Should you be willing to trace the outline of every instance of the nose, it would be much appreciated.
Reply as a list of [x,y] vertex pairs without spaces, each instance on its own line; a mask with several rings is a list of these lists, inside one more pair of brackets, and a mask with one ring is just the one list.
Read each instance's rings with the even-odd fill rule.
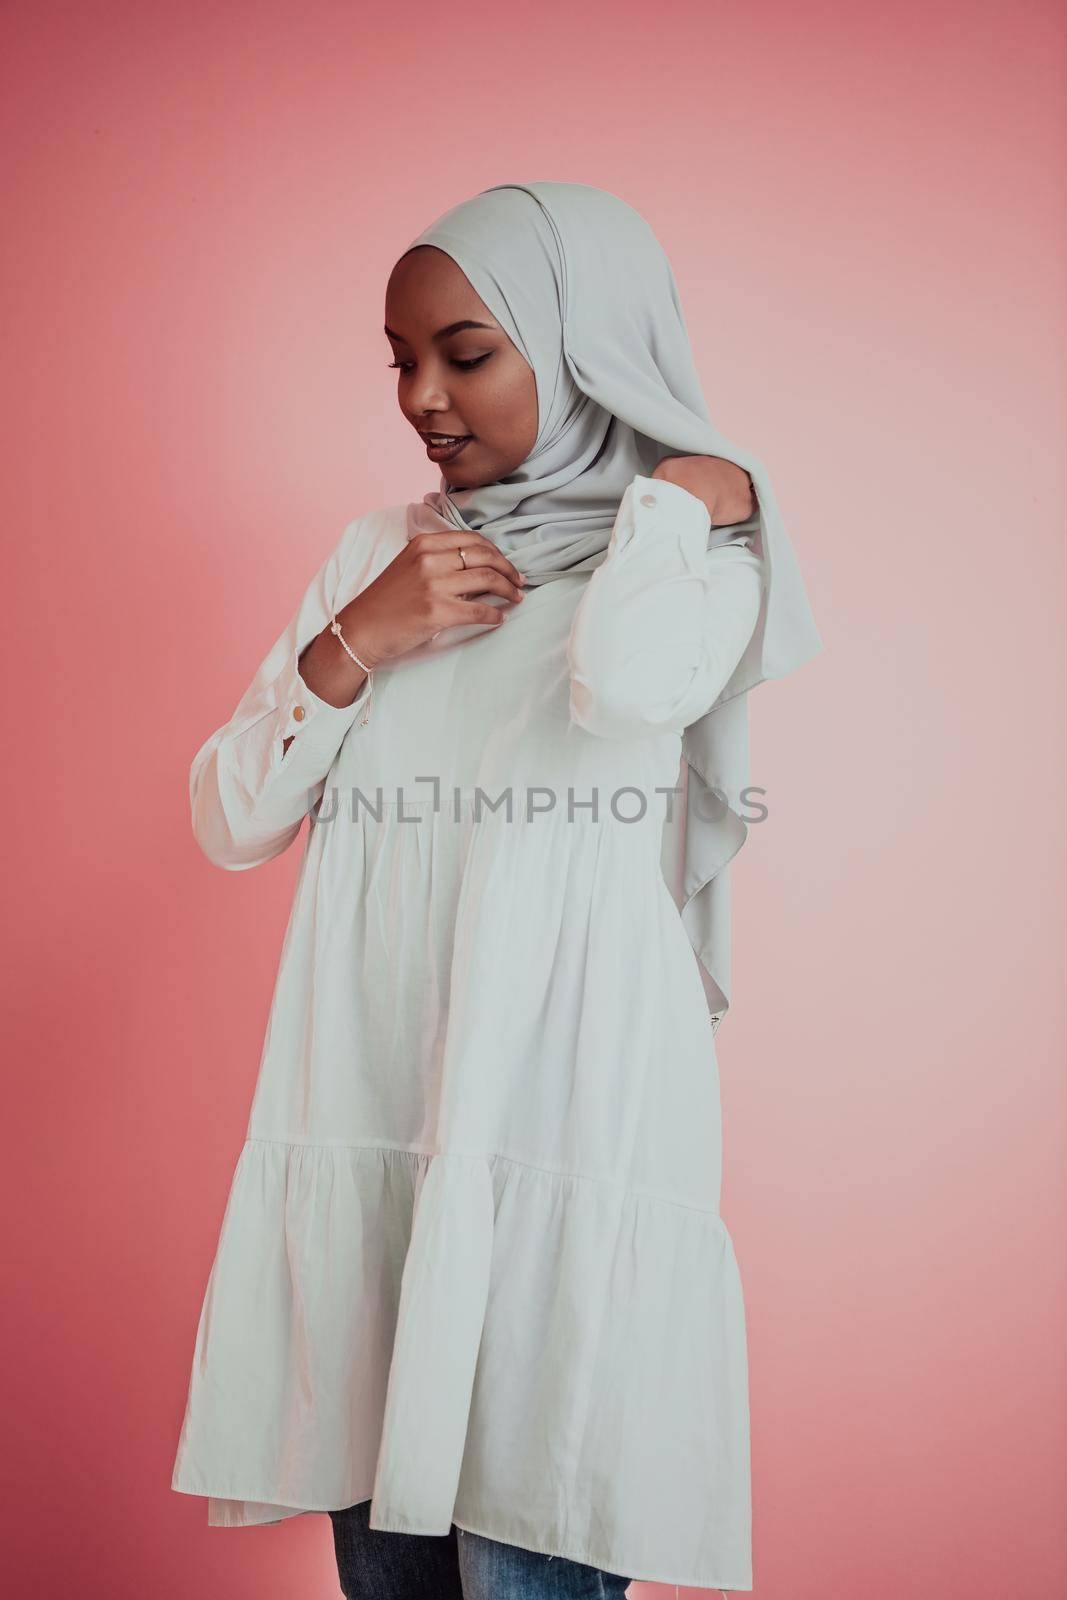
[[448,411],[450,407],[450,398],[437,379],[431,377],[419,378],[409,387],[406,397],[411,415],[420,419],[428,419],[439,413]]

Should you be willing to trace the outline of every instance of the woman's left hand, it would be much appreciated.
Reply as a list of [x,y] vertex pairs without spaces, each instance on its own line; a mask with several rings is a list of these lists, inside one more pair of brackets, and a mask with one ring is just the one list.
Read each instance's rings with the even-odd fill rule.
[[757,507],[755,492],[749,475],[743,468],[723,458],[704,456],[665,457],[657,466],[650,476],[677,484],[703,501],[708,508],[712,524],[719,526],[745,521],[756,513]]

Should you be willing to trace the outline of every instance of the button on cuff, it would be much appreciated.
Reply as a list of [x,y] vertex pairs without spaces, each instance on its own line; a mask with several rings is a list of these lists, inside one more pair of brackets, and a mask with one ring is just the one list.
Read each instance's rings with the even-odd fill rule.
[[641,515],[643,520],[650,515],[658,523],[669,524],[675,531],[682,532],[699,527],[707,535],[711,528],[711,517],[707,506],[701,498],[685,488],[666,479],[652,479],[637,474],[634,486],[641,491],[636,497],[640,506],[647,509]]

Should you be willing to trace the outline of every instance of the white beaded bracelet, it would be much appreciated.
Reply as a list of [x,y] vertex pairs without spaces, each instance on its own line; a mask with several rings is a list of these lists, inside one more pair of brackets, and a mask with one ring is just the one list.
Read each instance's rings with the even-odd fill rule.
[[364,663],[345,641],[336,614],[332,615],[330,623],[330,630],[337,638],[348,655],[368,674],[373,670],[368,664]]
[[[332,614],[330,625],[330,630],[338,640],[342,647],[354,662],[362,668],[370,681],[374,669],[360,659],[356,653],[351,649],[344,638],[336,614]],[[370,704],[373,693],[373,682],[372,684],[364,714],[359,725],[364,726],[369,719]]]

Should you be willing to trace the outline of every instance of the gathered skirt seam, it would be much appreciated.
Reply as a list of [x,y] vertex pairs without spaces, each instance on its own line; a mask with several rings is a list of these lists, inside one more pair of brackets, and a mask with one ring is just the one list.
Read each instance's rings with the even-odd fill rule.
[[502,1163],[578,1183],[606,1185],[623,1190],[627,1196],[648,1200],[722,1220],[718,1209],[639,1188],[606,1176],[570,1172],[544,1166],[501,1152],[452,1148],[447,1152],[419,1145],[408,1145],[387,1141],[363,1142],[332,1140],[285,1139],[249,1135],[245,1142],[250,1145],[273,1145],[285,1148],[336,1149],[373,1152],[377,1151],[431,1158],[444,1153]]

